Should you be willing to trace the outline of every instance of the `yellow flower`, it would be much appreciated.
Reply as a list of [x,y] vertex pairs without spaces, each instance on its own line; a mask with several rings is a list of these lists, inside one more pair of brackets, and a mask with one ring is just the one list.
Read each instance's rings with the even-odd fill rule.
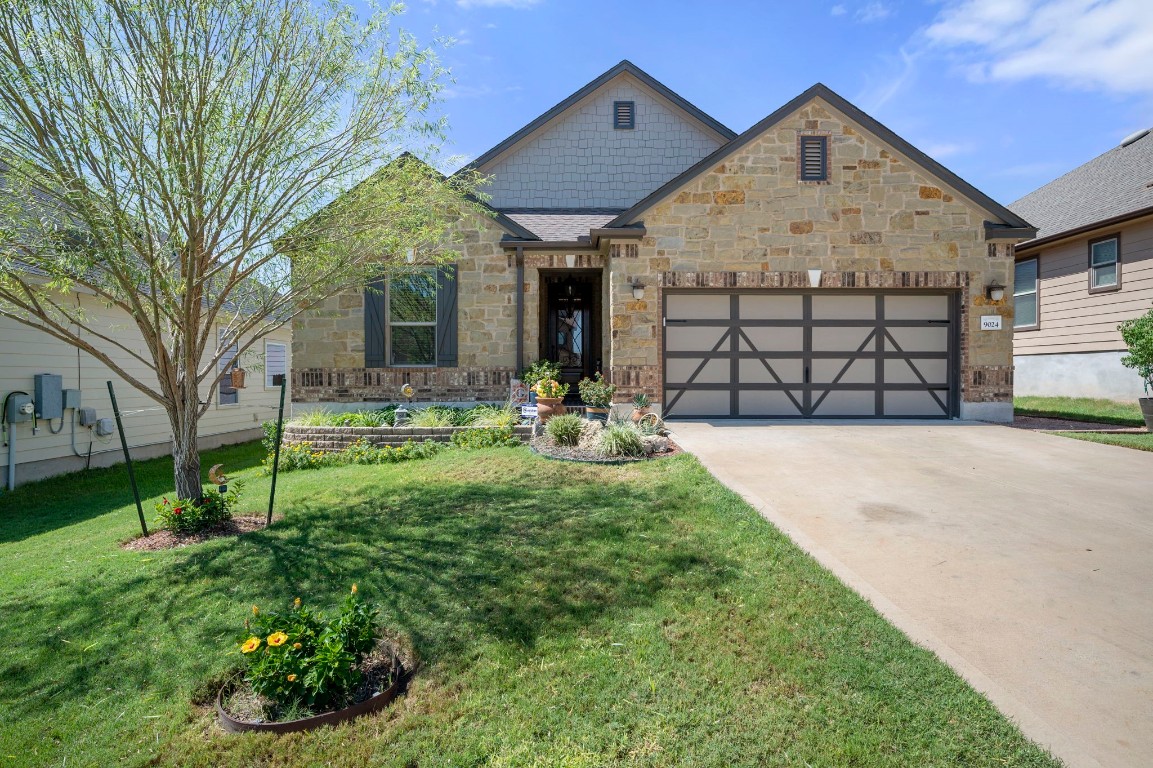
[[289,674],[286,678],[288,682],[292,682],[296,681],[298,675],[294,674]]
[[351,589],[351,593],[355,595],[358,591],[357,584],[353,583]]
[[301,598],[297,597],[294,600],[294,607],[299,609],[302,603]]
[[260,638],[253,636],[248,639],[241,647],[242,652],[246,654],[254,651],[260,646],[261,642]]
[[301,649],[302,645],[300,642],[297,642],[293,644],[293,648],[297,650]]
[[268,646],[277,647],[284,644],[289,637],[283,632],[278,631],[270,635],[267,639]]
[[259,609],[257,605],[253,605],[252,608],[252,612],[254,616],[259,614]]

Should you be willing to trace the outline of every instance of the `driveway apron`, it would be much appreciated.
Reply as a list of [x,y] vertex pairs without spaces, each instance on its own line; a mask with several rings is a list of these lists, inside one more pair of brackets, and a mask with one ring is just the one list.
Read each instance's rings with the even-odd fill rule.
[[678,444],[696,455],[718,479],[737,492],[917,642],[934,651],[1020,725],[1024,732],[1071,766],[1153,766],[1153,454],[987,424],[947,423],[874,423],[680,422],[672,424]]

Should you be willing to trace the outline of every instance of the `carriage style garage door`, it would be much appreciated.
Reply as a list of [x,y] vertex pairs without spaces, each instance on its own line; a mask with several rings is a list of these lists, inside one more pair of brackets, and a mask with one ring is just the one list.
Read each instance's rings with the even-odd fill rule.
[[763,292],[667,292],[665,298],[663,407],[668,418],[949,418],[956,414],[956,298],[954,294],[913,292],[867,293],[857,291]]

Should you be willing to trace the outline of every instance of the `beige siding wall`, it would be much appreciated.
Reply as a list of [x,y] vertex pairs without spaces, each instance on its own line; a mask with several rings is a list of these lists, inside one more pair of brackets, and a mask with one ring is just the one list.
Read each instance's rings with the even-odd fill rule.
[[[1026,355],[1118,351],[1126,348],[1116,327],[1123,321],[1143,314],[1153,307],[1153,217],[1123,227],[1104,230],[1029,252],[1017,254],[1019,259],[1039,257],[1039,329],[1015,332],[1014,354]],[[1111,292],[1090,294],[1088,287],[1088,241],[1120,232],[1121,258],[1121,289]]]
[[[113,380],[130,448],[159,447],[166,453],[172,436],[165,410],[88,354],[14,320],[0,317],[0,401],[11,391],[33,392],[33,375],[41,372],[62,375],[64,389],[81,389],[83,406],[95,408],[99,417],[113,417],[106,381]],[[249,370],[246,389],[240,390],[238,405],[221,406],[215,401],[200,423],[200,436],[213,443],[222,442],[211,438],[235,434],[244,438],[263,421],[275,419],[279,388],[265,387],[265,341],[259,341],[241,358],[241,365]],[[34,469],[35,464],[73,457],[71,426],[75,413],[65,410],[64,427],[58,434],[52,434],[48,422],[40,419],[36,435],[30,422],[15,424],[17,478],[52,474]],[[107,308],[87,296],[79,299],[94,324],[121,340],[134,339],[133,348],[147,358],[145,347],[133,322],[122,313]],[[94,467],[111,463],[120,457],[119,436],[99,438],[87,428],[76,426],[75,447],[86,457],[91,446]],[[153,370],[121,352],[113,357],[134,376],[149,385],[157,382]],[[291,334],[286,327],[275,332],[268,340],[285,343],[291,367]],[[9,447],[0,445],[0,471],[6,476]],[[54,464],[64,471],[76,467],[65,464]],[[159,451],[144,450],[140,454],[156,455]],[[200,396],[208,398],[207,385]],[[59,422],[52,422],[51,428],[59,428]]]

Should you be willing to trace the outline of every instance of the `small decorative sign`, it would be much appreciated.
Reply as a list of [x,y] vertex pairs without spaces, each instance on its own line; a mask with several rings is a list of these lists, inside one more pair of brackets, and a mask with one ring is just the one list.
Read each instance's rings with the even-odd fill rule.
[[520,413],[522,418],[529,419],[536,418],[538,414],[536,405],[522,405],[520,408]]
[[1002,317],[998,315],[991,316],[981,316],[981,330],[985,330],[989,331],[1002,329]]
[[527,386],[520,379],[512,379],[510,382],[510,402],[517,405],[526,404],[529,400],[529,394]]

